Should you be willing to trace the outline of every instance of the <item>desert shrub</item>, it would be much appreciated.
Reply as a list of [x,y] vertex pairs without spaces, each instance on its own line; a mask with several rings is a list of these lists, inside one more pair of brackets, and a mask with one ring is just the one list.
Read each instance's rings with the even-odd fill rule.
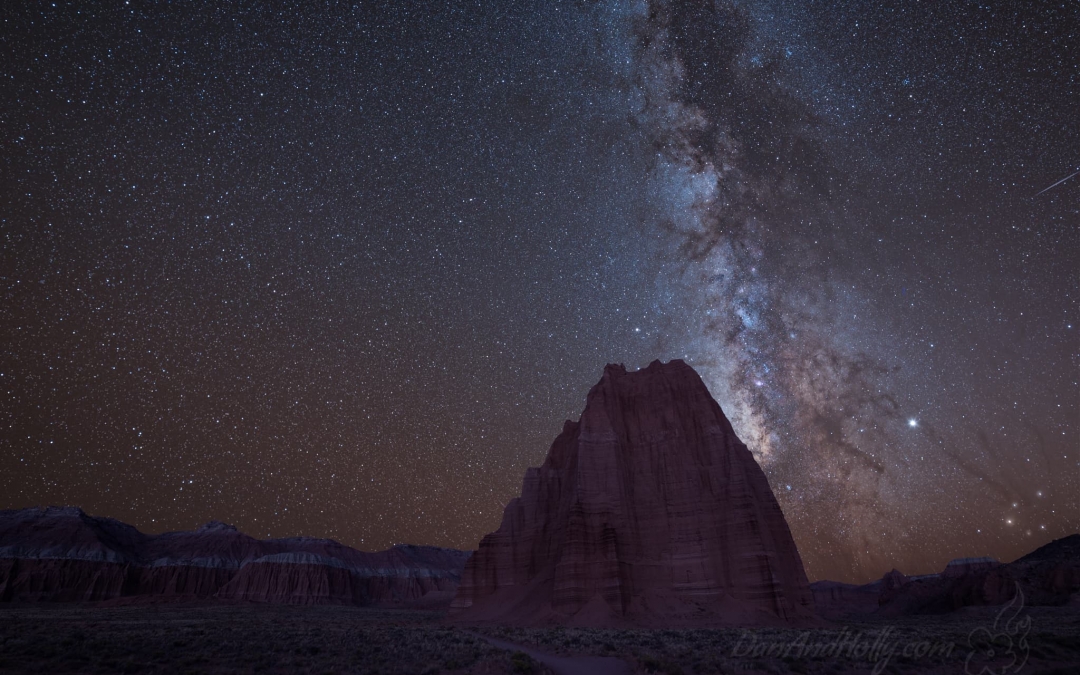
[[530,674],[536,672],[536,662],[528,655],[523,652],[515,651],[510,656],[512,672],[523,674]]
[[131,659],[129,659],[122,664],[121,671],[128,674],[142,672],[144,669],[142,665],[138,663]]
[[661,671],[667,675],[683,675],[683,669],[678,663],[669,661],[661,661]]

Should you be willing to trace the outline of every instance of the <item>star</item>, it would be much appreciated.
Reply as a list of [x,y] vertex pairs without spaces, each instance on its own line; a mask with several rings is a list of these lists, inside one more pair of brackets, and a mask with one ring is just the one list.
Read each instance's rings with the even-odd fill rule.
[[[468,9],[437,2],[420,14],[401,2],[337,7],[285,1],[282,12],[243,12],[226,3],[210,22],[193,6],[23,3],[0,28],[5,53],[4,126],[11,132],[0,196],[5,257],[0,280],[0,508],[69,503],[159,533],[223,519],[255,534],[326,536],[373,550],[400,541],[473,549],[520,490],[525,466],[540,466],[563,419],[573,418],[608,362],[636,367],[680,357],[694,366],[778,493],[800,485],[789,523],[810,577],[865,582],[887,568],[922,569],[961,548],[985,549],[1001,494],[987,484],[1038,497],[1038,536],[1075,530],[1077,418],[1074,358],[1079,128],[1067,54],[1080,18],[1076,3],[1018,3],[1014,12],[964,12],[949,3],[818,3],[663,0],[517,4],[483,0]],[[884,536],[895,530],[920,532],[918,539]],[[926,523],[926,508],[951,514]],[[934,411],[927,424],[909,409]]]

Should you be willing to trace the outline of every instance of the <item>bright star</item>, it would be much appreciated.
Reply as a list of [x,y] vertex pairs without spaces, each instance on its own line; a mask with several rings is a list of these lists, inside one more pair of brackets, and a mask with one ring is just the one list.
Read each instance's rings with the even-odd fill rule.
[[918,426],[918,422],[916,419],[912,418],[908,420],[908,425],[909,427],[914,428]]

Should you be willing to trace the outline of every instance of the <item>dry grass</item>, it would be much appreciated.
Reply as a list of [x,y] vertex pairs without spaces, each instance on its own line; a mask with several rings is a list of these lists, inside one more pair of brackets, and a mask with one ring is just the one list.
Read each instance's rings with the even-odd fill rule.
[[507,653],[462,630],[437,624],[435,613],[387,611],[340,607],[302,607],[255,605],[184,607],[166,605],[116,608],[61,605],[35,605],[18,607],[0,606],[0,673],[360,673],[397,674],[442,673],[510,673],[514,665]]
[[[978,627],[991,628],[999,608],[974,608],[953,614],[846,623],[815,630],[777,629],[742,629],[652,630],[551,628],[535,629],[488,627],[480,631],[504,640],[529,645],[551,653],[621,657],[629,661],[636,672],[687,675],[722,673],[793,673],[832,674],[877,672],[890,674],[951,673],[966,675],[970,633]],[[1032,619],[1028,639],[1028,661],[1017,672],[1021,675],[1080,673],[1080,613],[1077,609],[1035,607],[1024,611]],[[813,654],[814,645],[827,646],[845,636],[856,645],[829,655]],[[979,673],[977,653],[970,669],[973,675]],[[774,644],[778,650],[770,655],[766,646]],[[867,645],[860,654],[858,644]],[[878,651],[873,649],[880,636]]]
[[[487,674],[542,672],[540,666],[524,655],[498,650],[464,629],[445,624],[438,613],[334,607],[300,607],[257,605],[103,607],[43,604],[18,606],[0,605],[0,673],[376,673],[393,674],[454,673]],[[898,650],[878,672],[903,675],[926,672],[963,674],[970,631],[979,626],[992,626],[996,611],[987,609],[945,616],[858,623],[810,631],[781,629],[635,630],[482,628],[480,632],[556,654],[614,656],[626,659],[636,672],[693,675],[705,673],[807,673],[828,675],[873,672],[874,660],[850,654],[826,657],[803,654],[746,654],[750,642],[788,645],[804,636],[808,644],[827,643],[846,629],[849,635],[874,636],[888,628],[888,641],[901,647],[909,643],[954,644],[952,653],[905,658]],[[1031,608],[1030,659],[1019,675],[1073,671],[1080,662],[1080,613],[1075,609]]]

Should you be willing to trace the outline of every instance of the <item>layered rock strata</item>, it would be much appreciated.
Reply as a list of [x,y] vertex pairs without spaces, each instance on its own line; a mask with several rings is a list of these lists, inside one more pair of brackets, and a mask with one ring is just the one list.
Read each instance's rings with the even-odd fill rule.
[[404,605],[445,605],[452,597],[468,553],[449,549],[405,545],[374,553],[358,551],[331,540],[308,538],[258,540],[222,523],[212,522],[194,531],[147,535],[117,520],[91,517],[74,507],[0,511],[0,602],[207,599],[303,604]]
[[964,558],[950,561],[941,573],[907,577],[894,570],[879,580],[861,586],[822,580],[811,584],[817,610],[825,618],[841,620],[862,615],[890,617],[911,615],[948,613],[969,606],[1001,605],[1013,600],[1019,587],[1025,606],[1080,606],[1080,533],[1054,541],[1011,563],[1003,564],[991,558]]

